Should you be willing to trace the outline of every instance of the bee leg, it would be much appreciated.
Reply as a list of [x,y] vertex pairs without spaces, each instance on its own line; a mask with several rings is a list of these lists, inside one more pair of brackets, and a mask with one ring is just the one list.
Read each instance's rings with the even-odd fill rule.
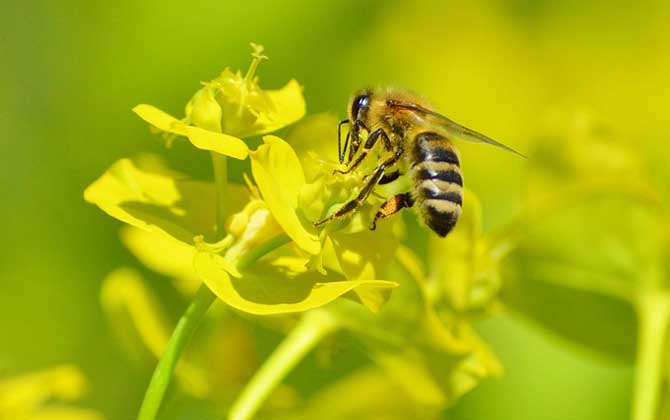
[[[352,161],[353,157],[359,149],[360,145],[360,134],[361,128],[368,132],[370,131],[361,120],[355,119],[352,124],[350,129],[351,141],[351,145],[349,151],[347,162],[347,166]],[[343,156],[346,151],[346,146],[343,151]]]
[[340,163],[343,163],[344,158],[344,154],[346,150],[350,136],[351,132],[350,131],[347,133],[345,142],[343,148],[342,146],[341,129],[342,125],[349,123],[349,122],[350,121],[347,119],[340,121],[338,125],[338,158]]
[[379,185],[384,185],[392,182],[396,180],[400,175],[399,169],[395,171],[388,174],[383,175],[379,182]]
[[386,169],[390,166],[396,163],[402,154],[402,149],[399,149],[394,156],[383,163],[377,168],[370,179],[361,190],[357,196],[357,197],[345,204],[332,214],[326,218],[313,224],[317,227],[329,222],[340,218],[352,212],[362,205],[383,176]]
[[[387,173],[384,174],[378,183],[378,185],[384,185],[392,182],[399,178],[400,174],[399,170],[396,170],[392,172],[387,174]],[[372,175],[367,175],[362,178],[362,182],[367,182],[368,178]]]
[[414,202],[413,198],[409,192],[401,194],[398,194],[391,197],[385,202],[382,205],[379,210],[376,214],[374,219],[370,227],[370,230],[375,230],[376,226],[377,220],[387,218],[395,214],[404,208],[408,208],[413,206]]
[[390,140],[385,132],[381,127],[370,134],[365,144],[361,154],[345,171],[335,170],[335,172],[343,174],[347,174],[357,168],[368,154],[380,138],[383,139],[385,145],[389,150],[391,146]]

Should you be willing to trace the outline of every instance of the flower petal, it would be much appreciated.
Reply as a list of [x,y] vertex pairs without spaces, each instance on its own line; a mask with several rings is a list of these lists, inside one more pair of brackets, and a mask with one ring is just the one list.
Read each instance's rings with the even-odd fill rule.
[[[139,340],[152,354],[160,356],[168,341],[169,331],[165,314],[161,311],[158,303],[155,298],[144,286],[142,278],[136,271],[126,268],[120,268],[110,273],[104,281],[101,291],[101,299],[102,307],[107,314],[116,331],[129,347],[133,345],[133,340]],[[134,330],[134,334],[128,332]]]
[[[399,243],[397,239],[392,233],[393,223],[380,224],[378,229],[372,232],[368,229],[352,234],[343,234],[338,232],[331,234],[331,240],[339,269],[348,280],[361,280],[377,278],[391,262]],[[382,290],[377,288],[359,287],[354,292],[359,301],[374,313],[378,312],[390,296],[389,290]]]
[[[155,298],[145,286],[142,278],[136,271],[126,268],[120,268],[111,273],[104,281],[101,293],[102,306],[116,329],[117,334],[131,345],[140,344],[145,347],[157,358],[161,357],[167,345],[170,334],[170,330],[162,309]],[[178,364],[176,373],[181,383],[189,393],[199,397],[205,397],[209,392],[209,386],[207,382],[205,373],[183,358]]]
[[385,289],[396,287],[397,283],[375,280],[343,281],[326,281],[330,278],[314,273],[299,274],[292,277],[286,277],[285,273],[268,264],[261,264],[245,273],[242,279],[233,279],[222,265],[223,256],[206,252],[200,252],[196,255],[194,263],[196,270],[202,279],[219,298],[234,308],[246,312],[259,315],[266,315],[304,311],[325,305],[348,292],[363,286],[374,287]]
[[129,159],[123,159],[118,161],[104,174],[84,191],[85,200],[96,205],[111,216],[126,223],[145,230],[162,232],[191,245],[195,236],[201,234],[208,237],[213,235],[215,224],[215,190],[212,184],[191,180],[183,175],[160,168],[151,168]]
[[269,90],[265,91],[273,105],[275,112],[261,112],[256,123],[262,127],[256,134],[263,134],[271,132],[288,125],[298,120],[304,116],[306,111],[306,106],[302,92],[302,88],[296,80],[292,79],[283,87],[277,90]]
[[82,397],[87,388],[87,381],[79,369],[71,365],[61,365],[38,372],[29,373],[18,376],[0,380],[0,391],[3,413],[18,409],[28,411],[37,407],[49,399],[54,398],[65,400],[76,400]]
[[174,240],[161,233],[155,233],[129,226],[125,226],[119,233],[124,244],[140,262],[152,270],[173,279],[175,287],[185,295],[190,296],[194,295],[201,282],[193,267],[193,260],[195,252],[195,247]]
[[192,126],[185,126],[186,134],[192,144],[199,149],[211,151],[241,160],[246,158],[249,152],[247,144],[242,140],[236,137],[229,135],[206,130]]
[[262,139],[266,142],[251,154],[251,164],[253,176],[268,207],[279,224],[291,239],[295,241],[298,246],[310,254],[317,254],[320,250],[320,243],[317,236],[309,231],[314,229],[310,223],[300,218],[297,212],[300,191],[305,182],[304,174],[299,160],[292,148],[283,140],[275,136],[266,136]]
[[159,109],[147,104],[140,104],[133,108],[133,111],[144,120],[150,124],[163,131],[179,135],[186,136],[195,147],[204,150],[212,151],[238,159],[245,159],[248,155],[248,147],[244,141],[239,138],[233,136],[188,125],[164,112]]
[[153,106],[146,104],[139,104],[132,109],[142,119],[153,126],[163,131],[185,136],[188,134],[185,129],[186,125],[181,121],[159,109]]

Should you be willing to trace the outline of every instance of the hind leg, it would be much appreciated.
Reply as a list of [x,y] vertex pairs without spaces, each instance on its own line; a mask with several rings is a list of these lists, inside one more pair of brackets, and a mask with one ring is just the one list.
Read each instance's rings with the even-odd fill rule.
[[371,226],[370,225],[370,230],[375,230],[376,226],[377,220],[387,218],[397,213],[404,208],[408,208],[413,206],[414,201],[409,192],[401,194],[398,194],[391,197],[385,202],[384,202],[379,210],[376,214]]

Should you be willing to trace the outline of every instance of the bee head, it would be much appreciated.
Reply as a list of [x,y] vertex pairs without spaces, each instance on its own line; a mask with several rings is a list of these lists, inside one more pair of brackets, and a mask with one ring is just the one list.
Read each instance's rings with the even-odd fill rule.
[[338,155],[341,164],[344,160],[347,149],[349,150],[347,162],[351,162],[354,155],[360,147],[360,140],[359,135],[360,125],[355,123],[358,121],[365,124],[365,121],[371,101],[371,90],[364,90],[358,92],[351,98],[349,108],[349,119],[344,121],[351,124],[351,130],[347,134],[343,148],[339,128],[338,126]]
[[365,114],[370,103],[370,92],[366,90],[359,93],[353,97],[351,101],[350,112],[350,119],[352,122],[362,118],[361,117]]

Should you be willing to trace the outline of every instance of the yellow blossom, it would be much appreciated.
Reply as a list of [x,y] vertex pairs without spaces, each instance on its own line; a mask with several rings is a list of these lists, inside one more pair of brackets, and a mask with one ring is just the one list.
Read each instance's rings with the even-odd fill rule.
[[433,300],[445,302],[443,306],[444,317],[448,311],[452,316],[464,318],[489,310],[496,305],[496,298],[500,285],[498,266],[500,261],[512,248],[514,244],[506,238],[494,241],[482,234],[481,225],[481,207],[478,199],[470,190],[465,190],[464,207],[459,222],[453,231],[444,239],[433,235],[429,236],[429,289]]
[[203,84],[186,106],[185,117],[180,120],[150,105],[144,104],[138,105],[132,110],[144,120],[161,131],[174,135],[187,137],[195,147],[239,159],[247,158],[248,148],[243,138],[271,132],[297,121],[305,114],[305,105],[300,85],[294,80],[289,81],[285,86],[277,90],[265,90],[260,88],[256,74],[258,65],[265,57],[261,46],[253,44],[253,61],[247,73],[235,72],[227,68],[216,78]]
[[103,418],[100,414],[92,410],[75,407],[68,404],[79,399],[85,394],[87,387],[86,380],[78,368],[70,365],[62,365],[38,372],[30,373],[8,378],[0,378],[0,419],[25,420],[51,419],[56,420],[102,420]]

